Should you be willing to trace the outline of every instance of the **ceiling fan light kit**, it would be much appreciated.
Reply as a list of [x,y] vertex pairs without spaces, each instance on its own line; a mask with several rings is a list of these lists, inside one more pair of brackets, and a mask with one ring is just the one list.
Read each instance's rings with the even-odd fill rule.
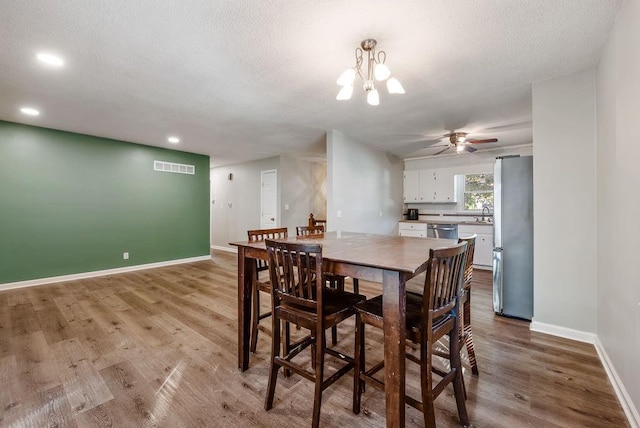
[[[367,93],[367,102],[371,105],[379,105],[379,93],[375,86],[374,81],[387,81],[387,89],[390,94],[405,94],[404,89],[398,79],[390,77],[391,72],[385,63],[387,54],[383,51],[376,52],[377,41],[374,39],[366,39],[361,42],[361,47],[356,48],[355,53],[356,63],[354,67],[349,68],[343,72],[337,80],[337,84],[342,87],[336,98],[338,100],[346,100],[350,99],[353,93],[353,85],[357,74],[364,81],[363,88]],[[365,51],[366,53],[366,70],[363,69],[365,61]]]
[[463,132],[453,132],[446,136],[449,140],[445,148],[430,156],[436,156],[445,152],[451,149],[451,148],[455,148],[457,154],[465,152],[472,153],[478,150],[470,145],[476,144],[493,143],[499,141],[493,137],[493,139],[473,140],[467,139],[467,133]]

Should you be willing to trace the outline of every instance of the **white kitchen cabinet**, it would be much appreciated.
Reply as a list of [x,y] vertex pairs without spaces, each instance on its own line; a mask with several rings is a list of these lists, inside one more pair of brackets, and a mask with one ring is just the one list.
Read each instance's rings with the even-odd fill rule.
[[451,169],[443,169],[435,171],[435,198],[436,202],[456,202],[455,181],[455,172]]
[[492,266],[493,240],[493,234],[477,234],[474,257],[474,264],[484,266]]
[[420,202],[419,179],[419,171],[404,171],[404,203]]
[[411,222],[399,222],[399,236],[423,237],[427,237],[427,223]]
[[459,225],[458,230],[458,237],[464,237],[476,234],[476,240],[473,264],[477,267],[492,268],[493,246],[493,225]]
[[419,170],[420,202],[433,202],[435,199],[436,186],[435,185],[435,170]]
[[449,169],[439,169],[435,170],[417,170],[404,172],[404,203],[449,203],[456,202],[455,183],[455,174],[453,170]]

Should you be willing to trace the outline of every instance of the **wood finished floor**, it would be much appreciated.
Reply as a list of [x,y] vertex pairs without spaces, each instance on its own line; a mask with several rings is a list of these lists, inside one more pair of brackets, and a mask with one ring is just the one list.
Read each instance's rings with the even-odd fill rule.
[[[268,368],[270,336],[261,333],[249,370],[241,374],[236,367],[236,257],[232,254],[216,252],[210,261],[2,292],[0,298],[0,426],[33,427],[55,426],[138,427],[285,427],[310,425],[313,393],[312,383],[296,376],[278,379],[274,408],[267,413],[263,408]],[[491,309],[490,272],[475,271],[472,305],[472,317],[480,376],[465,373],[468,396],[467,407],[472,425],[478,427],[624,427],[628,424],[592,345],[530,332],[526,322],[494,316]],[[384,394],[369,388],[363,398],[363,411],[359,416],[351,413],[352,377],[348,374],[324,393],[321,422],[323,426],[384,427]],[[451,387],[436,401],[438,426],[457,426],[457,415]],[[381,334],[370,328],[367,332],[368,362],[381,355]],[[353,347],[352,319],[339,329],[339,348],[351,354]],[[421,414],[407,406],[407,427],[423,426]],[[416,390],[417,369],[410,363],[407,376],[409,390]],[[380,285],[361,282],[361,291],[370,296],[380,293]]]

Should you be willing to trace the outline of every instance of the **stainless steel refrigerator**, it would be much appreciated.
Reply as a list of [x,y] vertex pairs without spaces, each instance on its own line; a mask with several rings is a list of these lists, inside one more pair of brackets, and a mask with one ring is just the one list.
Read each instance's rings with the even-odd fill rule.
[[493,301],[494,311],[498,314],[530,320],[533,314],[533,156],[497,157],[494,169],[494,239],[493,262]]

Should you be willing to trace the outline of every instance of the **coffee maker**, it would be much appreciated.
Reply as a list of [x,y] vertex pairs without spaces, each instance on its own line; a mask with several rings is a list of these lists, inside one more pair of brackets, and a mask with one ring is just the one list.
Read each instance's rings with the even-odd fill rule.
[[419,218],[419,216],[418,209],[413,208],[409,208],[407,214],[407,220],[418,220]]

